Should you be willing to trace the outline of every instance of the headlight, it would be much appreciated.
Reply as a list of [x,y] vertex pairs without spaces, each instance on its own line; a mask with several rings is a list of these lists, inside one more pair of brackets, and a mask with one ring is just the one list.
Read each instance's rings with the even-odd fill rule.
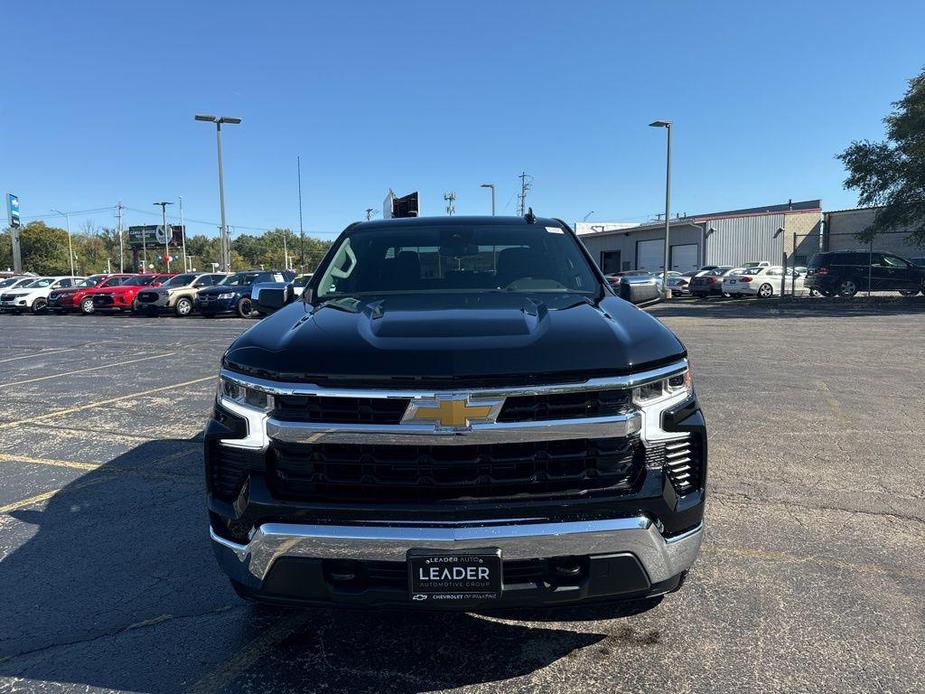
[[252,388],[246,387],[226,378],[220,378],[217,396],[221,399],[227,399],[244,406],[264,412],[270,412],[273,408],[273,397],[267,393]]
[[661,422],[663,412],[682,403],[693,395],[693,386],[689,368],[681,373],[643,385],[633,389],[633,402],[640,410],[642,417],[642,435],[646,442],[655,442],[663,440],[675,439],[687,435],[674,432],[667,432],[662,429]]
[[226,299],[231,299],[235,297],[235,294],[232,292],[225,292],[218,295],[217,299],[221,300]]
[[689,396],[693,394],[692,376],[688,368],[684,372],[673,376],[646,384],[633,390],[633,402],[640,406],[647,406],[668,399],[674,400],[681,395]]

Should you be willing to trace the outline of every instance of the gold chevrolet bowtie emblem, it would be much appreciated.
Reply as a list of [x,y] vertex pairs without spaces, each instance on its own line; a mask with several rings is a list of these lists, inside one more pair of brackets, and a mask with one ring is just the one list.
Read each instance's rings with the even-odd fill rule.
[[412,423],[433,422],[439,429],[465,429],[475,423],[493,422],[496,418],[501,405],[503,401],[485,401],[470,403],[467,395],[457,397],[445,397],[429,400],[421,400],[413,401],[403,420]]

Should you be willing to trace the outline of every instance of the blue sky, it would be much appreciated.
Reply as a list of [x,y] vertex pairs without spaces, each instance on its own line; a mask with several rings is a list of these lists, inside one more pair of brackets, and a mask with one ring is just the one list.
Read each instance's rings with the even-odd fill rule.
[[[499,213],[512,213],[521,169],[535,177],[528,201],[538,213],[575,220],[595,209],[591,219],[642,221],[663,208],[664,131],[645,127],[657,117],[674,120],[673,211],[693,213],[820,197],[828,209],[854,206],[857,197],[840,186],[845,174],[834,156],[853,139],[881,137],[884,113],[925,64],[921,31],[925,23],[925,4],[904,2],[481,2],[159,2],[25,2],[6,12],[4,27],[4,97],[0,102],[0,189],[20,194],[23,217],[114,206],[120,198],[128,208],[126,223],[154,223],[154,200],[182,200],[191,232],[215,233],[218,215],[214,128],[191,118],[196,111],[240,115],[245,123],[227,128],[224,145],[228,221],[239,233],[269,226],[298,227],[296,156],[301,154],[305,229],[330,236],[381,203],[389,187],[401,194],[419,189],[424,213],[443,214],[443,191],[457,192],[457,214],[485,213],[490,201],[480,182],[496,183]],[[72,229],[89,219],[98,225],[114,225],[113,210],[72,216]]]

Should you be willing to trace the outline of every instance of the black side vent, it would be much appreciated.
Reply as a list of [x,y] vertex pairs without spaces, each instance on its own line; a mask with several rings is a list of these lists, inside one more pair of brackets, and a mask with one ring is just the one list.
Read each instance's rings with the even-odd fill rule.
[[692,436],[682,440],[664,443],[665,469],[672,484],[680,496],[686,494],[700,486],[701,480],[701,463],[699,453],[700,449],[698,437]]

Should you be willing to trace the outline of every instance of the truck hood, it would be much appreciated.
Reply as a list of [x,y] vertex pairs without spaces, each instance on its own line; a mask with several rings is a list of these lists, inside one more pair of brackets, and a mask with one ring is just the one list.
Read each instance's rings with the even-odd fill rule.
[[660,322],[629,303],[610,295],[598,302],[573,295],[532,295],[505,293],[457,295],[382,296],[367,300],[346,299],[314,307],[299,301],[266,318],[235,340],[222,361],[227,368],[274,380],[349,383],[359,386],[383,386],[413,383],[441,386],[560,381],[626,373],[676,360],[687,353],[677,338]]

